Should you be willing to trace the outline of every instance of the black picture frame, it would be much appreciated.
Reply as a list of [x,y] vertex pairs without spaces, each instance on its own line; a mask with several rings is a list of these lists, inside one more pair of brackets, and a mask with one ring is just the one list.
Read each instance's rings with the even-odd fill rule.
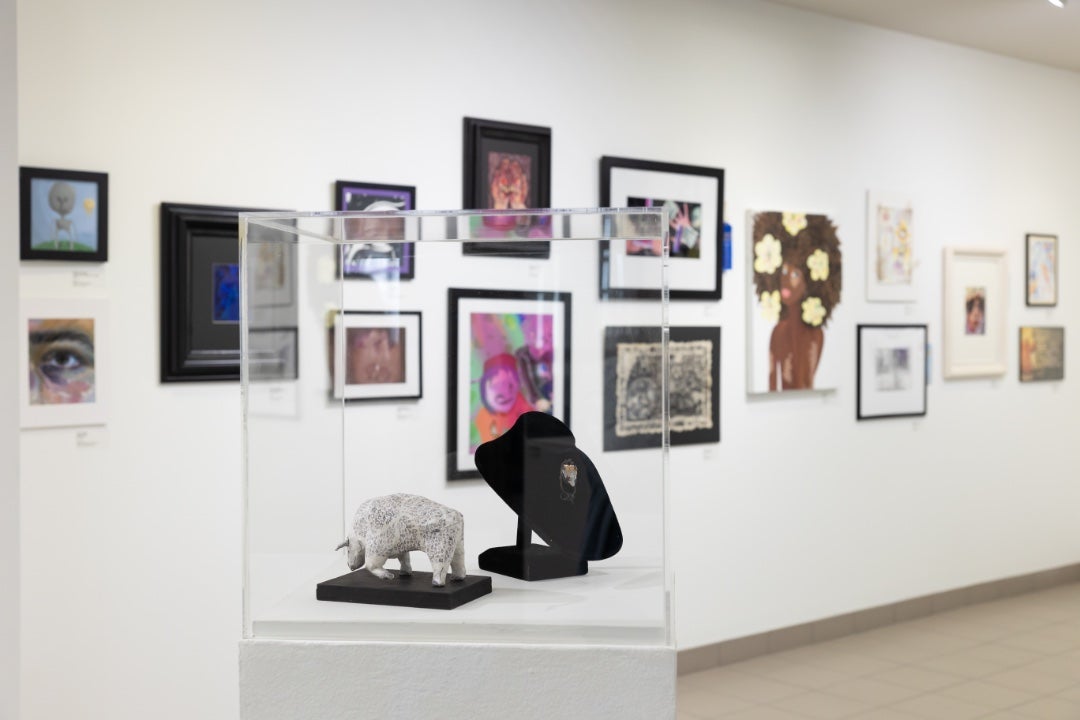
[[552,230],[542,217],[515,216],[511,211],[520,207],[503,207],[504,203],[492,199],[490,175],[498,170],[500,160],[510,163],[516,159],[528,159],[529,170],[523,171],[520,162],[516,164],[517,172],[525,172],[529,184],[524,203],[526,209],[549,208],[551,200],[551,129],[547,127],[465,117],[463,145],[463,209],[507,210],[504,218],[476,218],[470,236],[494,238],[489,242],[463,242],[463,254],[531,259],[542,259],[550,257],[550,242],[528,238],[552,237]]
[[[448,346],[447,467],[448,480],[480,478],[472,458],[474,446],[505,432],[521,412],[544,408],[545,397],[551,414],[570,427],[571,353],[571,294],[567,292],[472,289],[450,288],[448,292]],[[550,318],[550,348],[543,342],[526,343],[530,347],[512,348],[508,342],[501,346],[499,335],[485,337],[483,349],[475,347],[476,328],[485,329],[483,315],[518,316],[523,334],[529,334],[524,324],[529,316],[542,318],[540,327],[534,326],[533,332],[545,329],[544,318]],[[472,413],[473,385],[481,385],[490,371],[490,381],[495,382],[494,374],[502,369],[512,369],[518,385],[512,407],[502,415],[478,407],[476,419]],[[548,364],[552,385],[543,395],[544,385],[530,369],[537,367],[521,355],[530,352]],[[474,352],[484,368],[478,378],[472,377]],[[527,364],[528,377],[522,382],[520,367]],[[478,389],[475,396],[482,403],[482,389]],[[487,420],[475,421],[485,411]],[[478,428],[486,422],[485,432]]]
[[[658,326],[605,327],[604,342],[604,452],[660,447],[662,443],[660,365],[661,330]],[[717,326],[669,328],[670,379],[669,394],[669,437],[671,446],[720,443],[720,390],[721,328]]]
[[[399,210],[408,211],[417,209],[417,192],[415,186],[410,186],[342,180],[336,180],[335,185],[335,209],[339,211],[366,210],[372,203],[381,201],[393,204]],[[397,271],[392,274],[393,279],[410,280],[415,277],[416,263],[416,245],[412,242],[407,243],[391,243],[390,246],[397,264]],[[367,280],[388,278],[386,272],[375,273],[358,268],[342,267],[343,254],[350,253],[346,248],[335,254],[338,276],[347,279],[356,279]],[[372,243],[356,243],[347,247],[357,247],[370,246]]]
[[[20,259],[77,262],[106,262],[108,258],[108,173],[34,167],[19,167],[20,204]],[[74,250],[80,227],[84,237],[89,227],[94,229],[94,248],[86,250]],[[52,231],[57,234],[50,242],[56,245],[55,249],[43,248],[41,242],[35,243],[35,238]],[[71,247],[67,250],[62,250],[60,232],[66,232]]]
[[[682,244],[688,249],[686,259],[677,254],[678,239],[668,238],[672,256],[669,260],[669,296],[671,300],[718,301],[722,298],[724,182],[724,169],[620,157],[602,156],[600,162],[600,203],[601,207],[643,206],[662,201],[671,202],[681,215],[687,216],[689,225],[680,225],[690,237],[693,232],[700,268],[685,262],[693,259],[693,250],[689,243]],[[621,252],[624,261],[633,259],[624,247],[615,246],[609,241],[601,241],[599,249],[600,262],[599,293],[600,299],[657,299],[660,291],[655,288],[616,284],[612,277],[613,256]],[[694,228],[692,220],[694,208],[698,211],[698,228]],[[677,187],[681,179],[671,176],[687,176],[681,182],[695,187]],[[619,176],[621,171],[628,171],[626,182]],[[668,195],[689,195],[693,197],[672,197]]]
[[[347,310],[334,313],[329,329],[329,340],[330,396],[333,401],[350,403],[413,400],[420,400],[423,395],[423,331],[422,312],[402,310],[370,311],[363,310]],[[350,328],[398,330],[402,332],[401,382],[349,383],[345,370],[337,374],[337,337],[344,338]]]
[[[239,292],[239,212],[265,212],[261,209],[172,203],[162,203],[160,209],[161,305],[161,382],[237,381],[240,377]],[[228,299],[223,313],[214,304],[218,296]],[[236,266],[235,276],[229,266]]]
[[[858,324],[856,330],[857,349],[856,420],[869,420],[908,417],[921,417],[927,414],[929,376],[928,355],[928,326],[924,324]],[[870,388],[870,373],[864,371],[864,365],[873,359],[863,353],[872,344],[870,336],[874,333],[883,333],[894,337],[900,334],[909,334],[905,347],[913,357],[903,365],[904,375],[916,384],[914,388],[901,387],[897,379],[901,376],[898,368],[894,362],[886,367],[880,366],[882,358],[874,358],[876,388]],[[880,403],[876,410],[870,407],[869,400],[875,396],[880,397],[883,392],[900,392],[909,391],[903,396],[897,396],[900,402]],[[890,378],[889,385],[882,389],[882,377]],[[901,402],[906,399],[907,407]]]
[[[1060,275],[1059,239],[1057,235],[1042,233],[1030,233],[1025,236],[1025,302],[1028,307],[1055,307],[1058,303],[1060,287],[1059,283]],[[1052,241],[1053,248],[1052,255],[1053,273],[1052,282],[1052,299],[1048,300],[1038,298],[1034,292],[1032,275],[1038,271],[1031,265],[1035,259],[1033,251],[1033,244],[1039,240]]]

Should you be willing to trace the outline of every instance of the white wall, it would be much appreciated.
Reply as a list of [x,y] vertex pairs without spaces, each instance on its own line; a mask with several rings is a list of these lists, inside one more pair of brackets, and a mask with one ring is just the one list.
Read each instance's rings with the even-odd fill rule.
[[[0,355],[0,444],[0,718],[16,720],[19,705],[19,462],[16,343],[8,341]],[[18,238],[17,173],[17,110],[15,0],[0,0],[0,229],[0,235],[10,239]],[[0,337],[14,338],[16,330],[16,309],[18,301],[18,247],[16,242],[0,243]]]
[[[674,323],[723,325],[722,445],[673,450],[673,535],[677,553],[679,645],[693,646],[980,581],[1052,567],[1080,560],[1074,440],[1080,364],[1070,355],[1064,383],[1020,387],[1011,338],[1009,373],[1002,379],[944,383],[940,377],[940,248],[951,244],[1009,248],[1011,334],[1022,323],[1075,325],[1080,297],[1067,282],[1080,268],[1072,243],[1078,235],[1080,76],[748,0],[680,0],[670,3],[436,3],[405,13],[400,4],[330,0],[310,4],[194,1],[169,6],[118,0],[88,5],[62,0],[25,0],[19,4],[19,163],[110,172],[110,259],[94,288],[74,288],[70,267],[23,267],[23,295],[109,296],[116,363],[109,425],[82,447],[70,430],[22,434],[23,706],[26,717],[233,717],[236,713],[236,642],[240,633],[239,402],[235,384],[159,385],[157,205],[163,201],[329,210],[333,180],[343,178],[417,185],[421,208],[456,207],[460,202],[461,117],[467,114],[554,127],[552,204],[570,206],[596,203],[598,157],[606,154],[725,167],[738,268],[745,262],[743,213],[749,208],[795,208],[829,212],[841,229],[847,272],[843,304],[828,340],[845,365],[848,382],[832,396],[748,401],[745,395],[745,282],[741,269],[725,275],[725,298],[719,305],[681,304],[671,310]],[[867,321],[929,321],[935,361],[926,420],[854,423],[854,323]],[[916,199],[926,295],[912,308],[863,303],[864,194],[870,187],[906,191]],[[1021,292],[1023,234],[1054,231],[1063,238],[1062,304],[1052,311],[1024,310]]]

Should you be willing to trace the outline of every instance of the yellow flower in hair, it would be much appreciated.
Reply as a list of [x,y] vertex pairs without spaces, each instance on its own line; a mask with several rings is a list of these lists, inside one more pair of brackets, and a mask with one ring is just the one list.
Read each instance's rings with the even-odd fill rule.
[[794,213],[784,212],[782,215],[782,223],[789,234],[794,237],[802,230],[807,227],[807,222],[805,213]]
[[906,220],[901,219],[897,224],[896,235],[897,239],[902,242],[907,241],[909,234],[909,229]]
[[802,302],[802,318],[803,322],[814,327],[821,326],[825,318],[826,312],[819,297],[810,297]]
[[778,322],[781,308],[780,295],[779,291],[763,291],[760,296],[761,311],[764,319],[770,322]]
[[767,234],[754,245],[755,260],[754,261],[754,272],[766,274],[773,274],[782,263],[782,250],[781,243],[771,234]]
[[810,270],[810,279],[813,281],[826,281],[829,276],[829,258],[826,252],[820,249],[816,249],[806,261],[807,266]]

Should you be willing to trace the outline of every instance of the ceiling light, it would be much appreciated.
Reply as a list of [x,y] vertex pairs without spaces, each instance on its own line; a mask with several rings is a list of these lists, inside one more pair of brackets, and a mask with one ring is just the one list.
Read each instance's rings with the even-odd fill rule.
[[1067,0],[1048,0],[1048,2],[1056,7],[1060,8],[1064,8]]

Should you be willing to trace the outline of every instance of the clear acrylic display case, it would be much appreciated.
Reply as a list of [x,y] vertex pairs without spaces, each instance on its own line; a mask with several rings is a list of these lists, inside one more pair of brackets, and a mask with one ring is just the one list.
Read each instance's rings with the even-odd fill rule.
[[[667,452],[667,225],[659,208],[626,209],[406,212],[249,213],[240,220],[244,531],[243,637],[250,639],[375,640],[434,642],[639,645],[672,647],[670,576],[666,560]],[[521,366],[521,398],[565,421],[600,473],[620,522],[624,541],[620,553],[590,564],[586,575],[531,582],[486,572],[476,562],[481,550],[515,544],[518,517],[476,473],[471,450],[496,424],[483,410],[477,383],[494,356],[531,357],[535,365]],[[316,600],[316,583],[349,573],[341,543],[358,505],[367,498],[399,492],[422,495],[464,514],[466,571],[492,577],[493,592],[451,611]],[[615,359],[605,357],[605,328],[630,326],[660,328],[652,362],[659,368],[659,384],[631,396],[616,387]],[[605,397],[641,420],[656,437],[655,448],[605,452]],[[644,290],[633,300],[604,300],[604,288],[622,285]],[[431,570],[425,554],[411,553],[415,570]]]

